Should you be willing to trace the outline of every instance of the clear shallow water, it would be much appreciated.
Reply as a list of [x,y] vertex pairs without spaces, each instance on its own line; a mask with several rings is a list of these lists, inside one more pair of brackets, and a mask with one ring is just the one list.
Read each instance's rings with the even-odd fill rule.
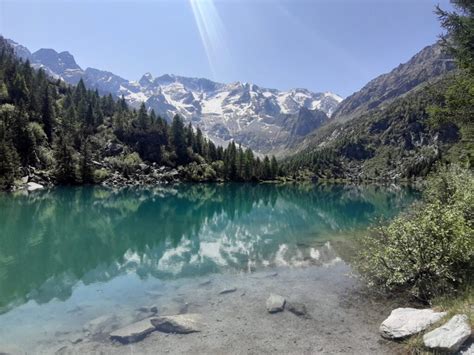
[[96,187],[60,188],[26,195],[0,194],[0,345],[29,343],[28,349],[45,339],[81,331],[86,322],[108,312],[121,312],[134,318],[133,311],[150,301],[150,295],[163,298],[166,304],[178,303],[185,295],[179,293],[180,287],[213,278],[223,285],[227,276],[284,267],[295,267],[333,264],[341,260],[331,245],[333,239],[349,238],[364,229],[377,218],[393,216],[415,199],[416,194],[413,190],[370,186],[289,186],[234,184],[197,184],[154,188],[114,190]]

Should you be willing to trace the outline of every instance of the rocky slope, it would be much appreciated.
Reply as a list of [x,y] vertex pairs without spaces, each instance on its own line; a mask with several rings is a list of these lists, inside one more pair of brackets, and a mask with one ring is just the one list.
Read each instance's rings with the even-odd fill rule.
[[149,73],[144,74],[139,81],[130,81],[107,71],[90,68],[83,70],[75,61],[73,56],[68,52],[59,53],[52,49],[41,49],[32,53],[25,47],[10,41],[18,56],[29,60],[35,68],[42,68],[52,77],[61,79],[70,84],[76,84],[82,77],[87,87],[97,89],[100,94],[111,94],[116,97],[124,96],[129,104],[136,107],[143,103],[160,115],[170,118],[178,113],[194,125],[199,126],[208,137],[218,144],[225,145],[232,140],[251,148],[256,152],[277,154],[289,145],[299,142],[309,133],[320,127],[334,111],[342,98],[330,92],[314,93],[304,89],[296,89],[285,91],[263,88],[253,84],[237,82],[228,84],[218,83],[204,78],[190,78],[167,74],[155,78]]
[[423,49],[406,63],[399,66],[387,74],[382,75],[371,81],[363,88],[341,102],[329,122],[317,130],[312,132],[293,147],[287,163],[290,170],[307,168],[320,177],[360,179],[399,179],[428,174],[431,168],[459,139],[458,128],[448,125],[436,128],[429,124],[428,106],[439,104],[440,94],[445,91],[451,77],[450,73],[455,67],[455,62],[443,53],[438,43]]
[[423,83],[441,76],[454,69],[455,65],[454,61],[448,54],[444,53],[438,42],[423,49],[411,58],[408,62],[401,64],[390,72],[379,76],[371,81],[360,90],[351,95],[341,102],[335,111],[333,116],[334,120],[345,121],[355,118],[365,112],[377,108],[381,108],[401,96]]

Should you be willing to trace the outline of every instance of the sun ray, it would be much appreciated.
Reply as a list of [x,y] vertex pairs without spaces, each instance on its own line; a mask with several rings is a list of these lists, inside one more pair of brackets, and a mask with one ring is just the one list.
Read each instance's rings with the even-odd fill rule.
[[215,80],[221,74],[228,70],[230,65],[230,57],[228,48],[226,44],[225,35],[225,28],[213,0],[189,0],[199,32],[203,46],[207,56],[211,72]]

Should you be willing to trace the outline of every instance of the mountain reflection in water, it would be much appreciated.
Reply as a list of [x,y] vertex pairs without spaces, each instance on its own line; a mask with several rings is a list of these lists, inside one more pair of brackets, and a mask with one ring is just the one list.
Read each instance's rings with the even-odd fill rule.
[[112,190],[100,187],[58,188],[28,195],[0,194],[0,308],[1,313],[32,299],[41,304],[55,298],[66,300],[71,296],[77,283],[89,284],[108,281],[119,275],[134,273],[143,279],[150,277],[162,279],[189,277],[227,271],[249,272],[263,267],[282,266],[299,266],[330,263],[338,259],[327,240],[332,235],[346,235],[366,227],[378,217],[391,217],[416,198],[416,193],[410,189],[388,188],[373,186],[346,186],[246,184],[183,184],[177,186]]

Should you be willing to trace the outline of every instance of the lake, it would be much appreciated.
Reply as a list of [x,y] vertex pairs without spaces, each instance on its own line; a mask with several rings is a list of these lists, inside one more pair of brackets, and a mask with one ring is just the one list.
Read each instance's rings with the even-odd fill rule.
[[91,320],[110,313],[121,314],[116,324],[123,324],[140,317],[140,307],[155,303],[160,311],[185,312],[196,289],[213,282],[217,290],[226,286],[232,279],[232,286],[251,275],[263,275],[277,271],[283,274],[300,270],[310,277],[348,271],[346,241],[348,245],[378,219],[393,217],[417,198],[417,192],[409,188],[372,186],[241,184],[185,184],[147,188],[110,189],[99,187],[81,187],[59,188],[32,193],[0,194],[0,344],[8,349],[32,351],[60,346],[64,342],[85,342],[87,337],[106,342],[96,334],[107,332],[115,324],[90,324]]

